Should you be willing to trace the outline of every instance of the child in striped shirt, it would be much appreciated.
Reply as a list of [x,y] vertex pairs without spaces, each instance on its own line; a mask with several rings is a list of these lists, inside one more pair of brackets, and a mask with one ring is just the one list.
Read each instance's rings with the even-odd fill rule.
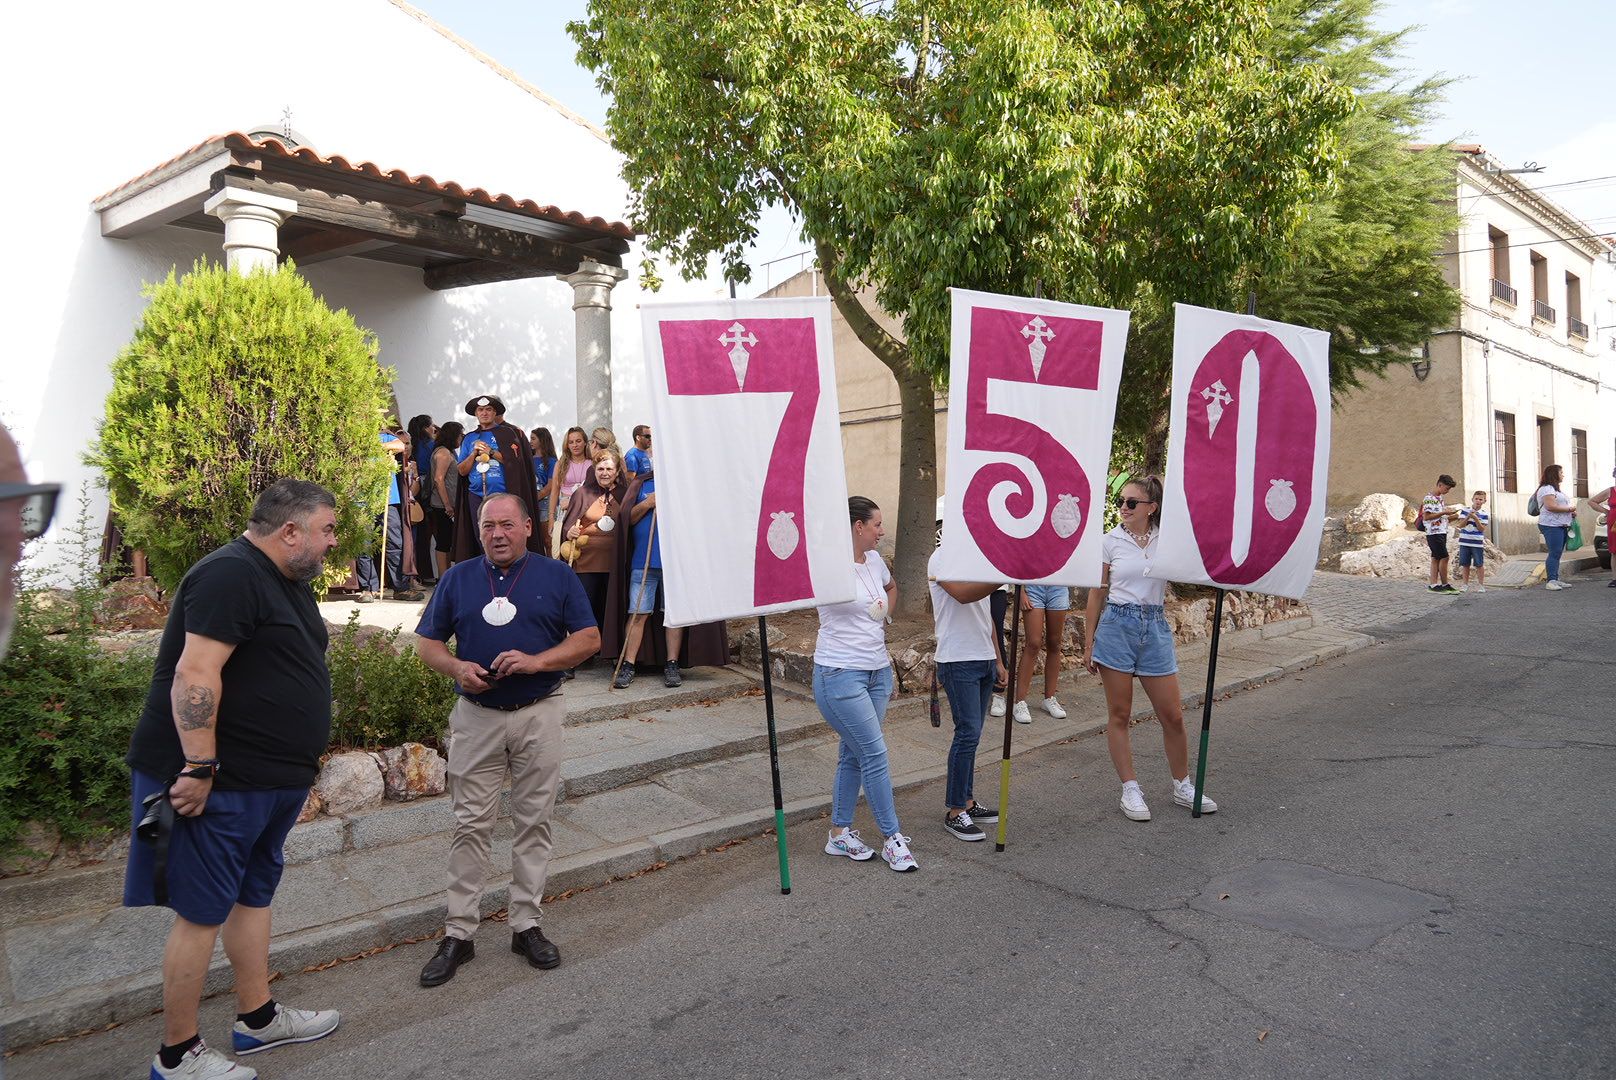
[[1458,534],[1459,550],[1458,564],[1463,574],[1463,591],[1471,592],[1471,567],[1475,568],[1477,581],[1474,592],[1485,593],[1485,532],[1488,522],[1488,514],[1483,508],[1487,500],[1487,492],[1478,490],[1473,493],[1470,507],[1458,510],[1458,519],[1462,526]]

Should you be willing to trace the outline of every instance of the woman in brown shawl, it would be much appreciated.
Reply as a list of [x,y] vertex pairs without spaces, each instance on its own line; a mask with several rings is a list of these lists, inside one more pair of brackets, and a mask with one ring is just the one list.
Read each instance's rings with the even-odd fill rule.
[[[584,587],[604,642],[610,624],[614,643],[621,640],[621,618],[625,605],[617,550],[619,538],[626,524],[618,521],[626,488],[617,456],[609,449],[595,453],[592,469],[570,500],[562,526],[563,556],[567,551],[566,544],[570,543],[575,557],[569,560]],[[609,654],[603,649],[601,655],[616,656],[616,647]]]

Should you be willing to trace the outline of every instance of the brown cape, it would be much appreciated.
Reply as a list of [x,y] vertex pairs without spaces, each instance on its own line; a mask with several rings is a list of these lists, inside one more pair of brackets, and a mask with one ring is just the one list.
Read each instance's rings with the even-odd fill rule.
[[[623,532],[618,531],[613,541],[616,555],[608,573],[608,584],[601,630],[602,645],[599,656],[614,660],[620,650],[623,639],[626,606],[625,592],[628,580],[621,569],[624,565],[621,555]],[[560,535],[562,543],[566,541],[567,533],[594,502],[594,498],[586,497],[582,493],[596,494],[602,490],[594,486],[592,475],[575,490],[563,519]],[[618,530],[627,527],[622,510],[625,485],[621,480],[609,494],[612,504],[612,514],[618,521]]]
[[[526,434],[502,420],[491,429],[504,458],[501,462],[507,493],[520,497],[527,507],[533,523],[533,530],[527,542],[529,552],[544,554],[535,489],[536,480],[533,467],[531,446]],[[462,476],[457,487],[452,554],[453,560],[457,562],[476,557],[482,554],[477,525],[470,517],[470,478]],[[467,432],[467,436],[476,433],[474,429]]]
[[[620,581],[622,595],[615,603],[609,591],[608,612],[615,610],[620,613],[615,620],[609,615],[607,621],[616,625],[610,651],[603,648],[603,655],[614,656],[621,650],[623,628],[629,603],[628,586],[632,579],[633,553],[632,529],[628,522],[629,510],[637,500],[639,490],[645,482],[654,480],[654,472],[647,472],[631,478],[623,495],[621,516],[625,542],[618,545],[617,568],[612,576],[614,582]],[[730,663],[726,624],[721,621],[685,627],[679,659],[680,667],[724,666]],[[637,666],[661,668],[667,660],[663,612],[660,607],[648,616],[637,657],[631,658]],[[653,509],[650,513],[654,519],[657,512]]]

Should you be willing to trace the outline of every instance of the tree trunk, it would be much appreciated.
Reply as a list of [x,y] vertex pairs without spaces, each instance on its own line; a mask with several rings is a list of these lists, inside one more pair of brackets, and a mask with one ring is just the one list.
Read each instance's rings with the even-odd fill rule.
[[935,397],[931,377],[915,369],[907,344],[884,329],[839,272],[837,253],[828,244],[815,242],[816,254],[828,289],[839,311],[860,340],[896,377],[900,396],[899,507],[885,508],[884,523],[887,532],[895,536],[894,578],[898,589],[898,612],[925,611],[928,604],[927,563],[933,549],[935,530],[936,474]]
[[929,377],[908,366],[896,373],[901,404],[899,464],[899,503],[894,516],[885,520],[887,531],[895,535],[894,577],[898,586],[898,611],[919,613],[928,609],[929,593],[927,582],[928,561],[934,549],[936,524],[937,466],[935,392]]

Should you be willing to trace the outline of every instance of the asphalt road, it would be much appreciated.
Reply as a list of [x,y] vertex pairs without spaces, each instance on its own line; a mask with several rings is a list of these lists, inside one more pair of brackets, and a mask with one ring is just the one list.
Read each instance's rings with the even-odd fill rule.
[[[1135,752],[1156,819],[1144,825],[1122,819],[1103,740],[1091,736],[1016,760],[1009,851],[959,842],[942,833],[940,783],[899,800],[921,870],[907,875],[821,855],[822,821],[791,830],[795,892],[779,896],[772,842],[761,838],[551,905],[546,925],[565,953],[561,969],[538,973],[511,955],[503,925],[483,926],[477,959],[439,990],[415,985],[430,942],[274,984],[288,1003],[343,1008],[343,1029],[322,1043],[280,1049],[250,1060],[267,1078],[628,1077],[1601,1077],[1615,1074],[1616,829],[1608,800],[1616,767],[1616,667],[1608,633],[1616,601],[1603,576],[1584,575],[1573,591],[1519,590],[1456,599],[1440,614],[1395,626],[1376,647],[1217,704],[1208,787],[1223,809],[1198,821],[1170,803],[1154,724],[1134,729]],[[14,1078],[142,1076],[160,1030],[155,1019],[10,1058]],[[220,998],[204,1007],[204,1033],[224,1043],[230,1002]],[[997,772],[983,770],[979,798],[993,799]]]

